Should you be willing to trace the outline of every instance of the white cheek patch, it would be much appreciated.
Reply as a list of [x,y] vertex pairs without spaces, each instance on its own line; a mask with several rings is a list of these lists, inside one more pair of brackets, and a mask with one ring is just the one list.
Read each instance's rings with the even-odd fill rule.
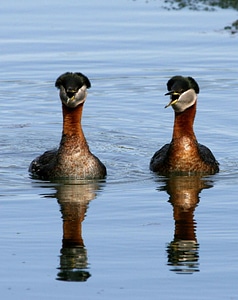
[[84,84],[78,91],[75,95],[75,99],[78,101],[83,100],[86,96],[86,92],[87,88]]
[[67,97],[67,96],[64,89],[61,89],[60,92],[60,97],[63,103],[67,106],[73,108],[84,102],[86,99],[87,93],[87,89],[86,85],[83,85],[78,91],[72,98]]
[[186,109],[190,107],[195,103],[197,99],[197,95],[193,89],[190,89],[182,93],[177,102],[173,105],[172,105],[174,110],[177,112],[182,112]]

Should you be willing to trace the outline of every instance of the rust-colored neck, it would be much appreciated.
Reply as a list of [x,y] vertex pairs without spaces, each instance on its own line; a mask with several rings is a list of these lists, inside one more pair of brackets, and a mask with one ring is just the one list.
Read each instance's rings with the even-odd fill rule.
[[74,108],[70,108],[62,104],[63,120],[63,132],[62,136],[61,145],[65,144],[66,141],[69,146],[72,144],[72,147],[76,147],[80,144],[80,148],[87,150],[89,149],[82,128],[81,121],[83,109],[83,103]]
[[63,120],[63,134],[68,135],[82,135],[83,133],[81,123],[82,114],[83,108],[83,104],[80,105],[75,108],[70,108],[62,104]]
[[175,116],[173,132],[173,140],[180,139],[181,137],[185,137],[185,136],[190,138],[196,140],[196,138],[193,129],[193,125],[195,117],[196,111],[196,102],[195,104],[181,113],[176,113],[175,111]]

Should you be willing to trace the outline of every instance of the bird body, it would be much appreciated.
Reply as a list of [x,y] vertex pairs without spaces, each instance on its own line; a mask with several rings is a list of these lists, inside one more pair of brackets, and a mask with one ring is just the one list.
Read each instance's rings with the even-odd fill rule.
[[60,97],[62,102],[63,122],[63,129],[61,141],[58,149],[47,151],[45,153],[33,160],[29,168],[29,172],[31,172],[33,176],[43,179],[57,179],[61,178],[76,179],[98,179],[106,177],[106,168],[102,162],[97,157],[91,153],[83,132],[81,121],[84,103],[86,99],[87,93],[86,89],[91,86],[89,79],[81,73],[71,73],[67,72],[59,77],[56,81],[55,85],[60,89]]
[[199,87],[195,80],[191,77],[174,76],[168,81],[167,85],[169,92],[165,95],[170,95],[171,99],[170,103],[166,107],[172,105],[175,112],[172,140],[170,144],[166,144],[154,154],[150,162],[150,169],[161,174],[176,173],[200,173],[213,174],[219,171],[219,165],[212,153],[207,147],[198,143],[193,128],[193,124],[196,112],[197,99],[197,95],[199,92]]

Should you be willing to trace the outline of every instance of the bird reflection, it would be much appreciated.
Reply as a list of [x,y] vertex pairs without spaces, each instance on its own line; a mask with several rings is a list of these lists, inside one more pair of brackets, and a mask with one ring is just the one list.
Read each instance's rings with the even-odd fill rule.
[[171,268],[170,270],[179,273],[191,274],[199,271],[199,245],[196,236],[196,222],[194,219],[194,212],[199,200],[199,194],[203,189],[212,187],[212,183],[204,178],[195,175],[193,176],[172,176],[166,179],[166,184],[162,189],[167,191],[169,195],[169,201],[173,207],[173,215],[175,223],[174,238],[167,246],[168,264]]
[[96,197],[96,192],[99,187],[97,182],[89,182],[91,183],[77,185],[75,184],[62,184],[56,187],[56,197],[60,206],[63,222],[63,235],[60,259],[60,265],[57,279],[64,281],[86,281],[91,275],[88,269],[88,262],[87,251],[82,236],[82,223],[85,217],[89,202]]

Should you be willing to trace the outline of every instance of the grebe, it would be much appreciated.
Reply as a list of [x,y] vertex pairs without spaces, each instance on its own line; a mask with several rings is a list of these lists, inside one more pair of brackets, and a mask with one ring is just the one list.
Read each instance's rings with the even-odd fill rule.
[[171,143],[165,145],[155,153],[150,162],[150,169],[163,175],[170,173],[198,173],[213,174],[219,171],[219,164],[210,150],[205,146],[198,143],[193,130],[193,125],[196,112],[197,96],[199,92],[199,87],[196,81],[192,77],[174,76],[167,83],[167,88],[169,92],[164,95],[170,95],[170,102],[165,107],[165,108],[171,105],[175,112],[175,116],[172,139]]
[[32,161],[29,168],[29,172],[35,177],[48,180],[65,178],[72,179],[103,179],[106,175],[106,168],[102,162],[95,156],[91,153],[83,132],[81,124],[81,121],[83,106],[87,96],[87,88],[91,88],[91,83],[87,77],[81,73],[74,73],[68,72],[63,74],[56,80],[55,85],[59,90],[59,95],[62,103],[63,121],[63,129],[61,141],[58,149],[47,151],[43,154]]

